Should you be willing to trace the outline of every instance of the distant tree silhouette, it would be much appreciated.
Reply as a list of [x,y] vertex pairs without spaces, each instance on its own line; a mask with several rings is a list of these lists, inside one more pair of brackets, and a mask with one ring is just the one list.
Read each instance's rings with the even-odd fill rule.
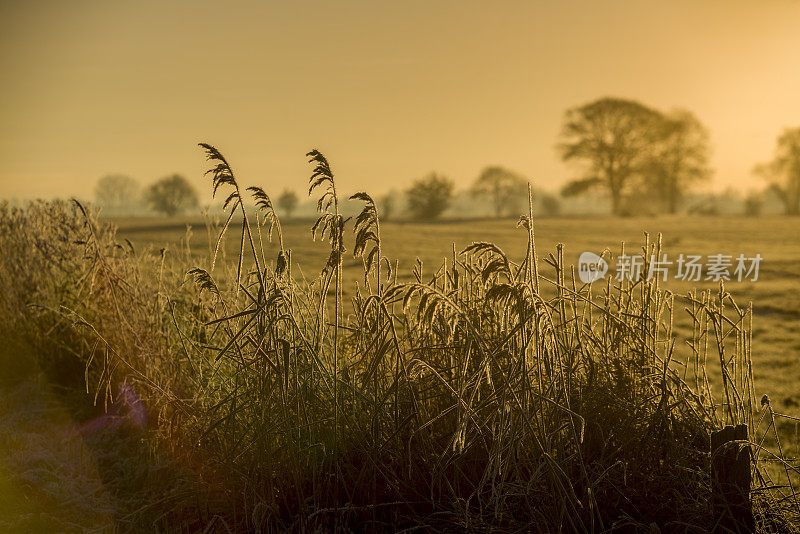
[[471,190],[472,196],[484,197],[490,200],[496,216],[500,217],[505,214],[515,213],[519,210],[522,200],[527,198],[527,192],[528,180],[518,174],[499,166],[491,166],[484,169],[473,183]]
[[800,127],[792,129],[785,129],[778,138],[774,157],[772,161],[759,165],[754,169],[754,173],[762,176],[770,182],[769,188],[782,201],[786,215],[800,215]]
[[575,161],[582,167],[583,173],[581,177],[568,183],[561,193],[567,196],[576,195],[597,187],[606,188],[610,194],[613,212],[621,215],[624,196],[633,188],[641,185],[641,178],[652,162],[652,146],[662,127],[662,114],[636,101],[610,98],[604,98],[567,111],[558,148],[564,161]]
[[125,175],[119,174],[110,174],[99,179],[95,187],[95,201],[104,208],[111,212],[133,209],[140,202],[139,193],[139,185],[137,181]]
[[288,189],[283,191],[283,192],[277,200],[277,203],[280,209],[285,212],[287,218],[291,218],[294,211],[300,202],[296,193]]
[[[558,215],[561,210],[561,204],[558,198],[552,194],[540,191],[534,193],[534,201],[535,207],[538,207],[542,214],[547,215]],[[536,205],[538,200],[538,206]]]
[[449,178],[432,173],[423,178],[416,180],[406,192],[408,209],[415,218],[426,220],[432,220],[438,218],[449,206],[454,191],[454,183]]
[[174,216],[198,205],[198,198],[195,190],[189,182],[182,176],[178,174],[174,174],[165,177],[150,185],[146,192],[146,201],[154,211],[170,216]]
[[744,200],[744,215],[752,217],[761,215],[763,208],[764,200],[762,192],[758,191],[750,191],[746,196]]
[[390,220],[395,213],[396,208],[397,192],[395,191],[390,191],[390,192],[382,196],[378,199],[379,216],[384,220]]
[[646,177],[650,191],[661,201],[664,211],[674,214],[683,195],[693,183],[710,179],[711,173],[708,161],[710,152],[708,131],[694,114],[685,110],[678,110],[661,119],[660,126],[655,132],[656,137],[653,141],[653,153]]

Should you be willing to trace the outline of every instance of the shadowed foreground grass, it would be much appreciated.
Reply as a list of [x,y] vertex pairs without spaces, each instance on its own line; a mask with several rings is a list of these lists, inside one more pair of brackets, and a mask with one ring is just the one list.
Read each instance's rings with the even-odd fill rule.
[[[131,478],[131,491],[114,493],[126,510],[122,529],[186,530],[212,522],[236,531],[396,529],[595,532],[609,530],[705,531],[711,529],[708,433],[724,424],[748,422],[759,455],[754,501],[763,531],[789,531],[798,511],[793,491],[785,486],[796,470],[764,437],[774,431],[772,406],[757,403],[751,355],[751,309],[737,306],[725,288],[695,292],[680,299],[654,281],[579,284],[559,248],[542,255],[530,214],[521,219],[521,260],[515,261],[496,244],[480,242],[445,252],[442,263],[420,262],[403,278],[387,256],[383,226],[369,195],[356,196],[364,208],[354,221],[354,239],[347,232],[327,159],[313,151],[311,191],[322,196],[316,234],[328,247],[320,265],[301,277],[297,256],[264,191],[253,189],[256,211],[246,212],[243,193],[223,156],[207,145],[214,186],[228,196],[227,207],[237,228],[233,240],[245,251],[226,260],[216,248],[233,225],[210,230],[210,255],[200,261],[186,245],[164,255],[138,252],[79,206],[37,203],[24,210],[2,209],[0,236],[10,252],[1,263],[3,332],[30,347],[38,365],[68,388],[86,387],[88,400],[117,411],[122,391],[135,391],[148,415],[135,453],[121,446],[119,454],[138,456],[163,469],[147,469],[145,476],[117,471],[116,480]],[[359,288],[346,292],[346,252],[356,252],[361,271]],[[648,252],[659,253],[663,244],[657,239],[642,244]],[[266,245],[269,227],[278,250]],[[682,332],[675,321],[689,312]]]
[[[728,282],[727,288],[741,304],[753,301],[754,378],[757,395],[768,394],[776,410],[800,417],[800,367],[796,364],[800,349],[800,332],[796,327],[800,319],[800,242],[795,237],[798,219],[789,217],[664,216],[641,218],[595,217],[538,218],[536,224],[536,241],[540,251],[553,252],[559,243],[564,243],[564,257],[568,264],[575,264],[583,251],[618,253],[622,241],[637,253],[645,230],[654,236],[661,232],[664,252],[673,260],[680,254],[705,256],[716,253],[763,257],[758,281]],[[402,221],[381,222],[382,247],[385,255],[398,263],[399,281],[410,281],[418,257],[426,269],[438,265],[454,246],[458,252],[475,241],[491,242],[520,260],[527,246],[526,233],[515,228],[515,220],[500,220],[420,222]],[[215,243],[215,236],[209,236],[203,219],[123,218],[108,221],[118,227],[118,239],[131,241],[138,251],[152,250],[155,255],[164,246],[168,255],[186,253],[185,237],[189,226],[191,263],[202,265]],[[310,227],[313,221],[292,220],[282,224],[285,241],[291,244],[294,261],[309,278],[316,275],[315,267],[324,263],[327,253],[325,244],[311,239]],[[343,295],[346,308],[356,285],[363,282],[363,264],[346,254],[343,264]],[[680,296],[695,288],[716,291],[719,285],[711,281],[687,282],[675,279],[673,264],[670,278],[662,287]],[[234,261],[238,248],[238,236],[230,235],[221,244],[219,262]],[[688,334],[691,320],[687,313],[675,314],[675,328],[683,340]],[[275,256],[279,247],[274,241],[263,245],[268,255]],[[541,273],[551,279],[554,275],[552,268],[545,263],[540,268]],[[792,426],[787,435],[795,434]]]

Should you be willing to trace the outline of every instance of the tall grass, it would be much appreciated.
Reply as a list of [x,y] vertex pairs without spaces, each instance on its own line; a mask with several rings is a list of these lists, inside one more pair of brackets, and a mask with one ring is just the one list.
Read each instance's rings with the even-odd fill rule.
[[[353,254],[364,262],[364,278],[349,304],[342,301],[342,270],[348,222],[341,214],[332,165],[318,150],[310,152],[309,194],[319,193],[319,215],[311,233],[330,245],[330,256],[313,281],[295,275],[277,214],[267,193],[258,187],[243,188],[222,153],[205,143],[214,193],[225,191],[227,216],[207,263],[186,269],[189,253],[140,254],[114,242],[113,231],[99,225],[84,207],[36,204],[23,211],[2,207],[0,237],[13,253],[2,260],[0,281],[15,292],[4,293],[2,316],[12,318],[46,359],[68,352],[84,365],[86,388],[97,401],[113,399],[114,386],[123,380],[139,390],[151,414],[147,442],[194,468],[205,484],[179,500],[154,498],[142,510],[161,510],[160,525],[190,525],[211,513],[232,530],[408,529],[599,532],[614,528],[704,531],[713,527],[710,504],[709,433],[725,424],[748,423],[757,457],[781,466],[776,470],[757,463],[755,499],[763,528],[778,529],[798,509],[791,483],[797,468],[763,443],[766,432],[776,432],[771,407],[755,402],[750,337],[752,310],[737,306],[725,288],[678,297],[660,286],[659,279],[579,284],[560,247],[540,261],[536,254],[533,211],[519,219],[529,243],[519,262],[492,243],[476,242],[428,271],[417,261],[411,282],[399,284],[396,266],[382,255],[380,217],[375,203],[366,192],[352,196],[364,206],[353,222]],[[226,234],[240,224],[236,261],[216,261]],[[694,327],[686,340],[672,329],[675,313],[689,313]],[[644,238],[644,258],[660,257],[662,243]],[[255,205],[249,214],[243,191],[249,192]],[[269,244],[275,229],[278,246]]]

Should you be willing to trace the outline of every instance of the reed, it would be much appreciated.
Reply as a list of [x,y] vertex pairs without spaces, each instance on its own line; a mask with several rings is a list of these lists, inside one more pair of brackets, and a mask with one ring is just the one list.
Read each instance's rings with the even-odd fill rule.
[[[232,530],[398,529],[599,532],[615,528],[648,529],[653,522],[670,531],[711,529],[708,435],[723,424],[748,423],[758,462],[754,497],[761,527],[778,531],[797,518],[796,469],[781,452],[764,445],[764,434],[777,434],[773,409],[755,402],[750,340],[753,307],[739,307],[725,288],[678,297],[660,287],[658,279],[581,284],[563,258],[563,248],[537,259],[532,209],[519,222],[529,241],[519,261],[492,243],[476,242],[426,272],[418,261],[411,282],[401,284],[389,258],[382,256],[379,208],[366,192],[352,196],[364,206],[353,222],[353,255],[363,261],[364,279],[349,304],[342,301],[342,270],[349,219],[341,216],[332,166],[320,151],[310,151],[309,195],[320,193],[313,235],[330,244],[330,255],[314,281],[296,277],[277,213],[267,193],[258,187],[243,188],[221,151],[205,143],[214,192],[227,190],[225,219],[207,263],[187,270],[188,252],[141,254],[115,242],[113,230],[99,225],[83,206],[39,203],[22,210],[0,207],[0,237],[8,251],[0,264],[3,287],[2,313],[46,358],[82,362],[86,389],[95,399],[111,401],[118,382],[131,384],[145,400],[152,424],[145,437],[152,447],[195,469],[201,481],[194,494],[171,500],[157,497],[143,509],[158,509],[162,528],[193,525],[211,511]],[[240,233],[235,261],[216,261],[225,235],[236,225]],[[673,329],[675,313],[689,313],[694,328],[684,341]],[[643,255],[660,257],[662,240],[645,238]],[[712,391],[710,373],[721,375],[721,391]],[[250,192],[255,204],[250,214],[242,191]]]

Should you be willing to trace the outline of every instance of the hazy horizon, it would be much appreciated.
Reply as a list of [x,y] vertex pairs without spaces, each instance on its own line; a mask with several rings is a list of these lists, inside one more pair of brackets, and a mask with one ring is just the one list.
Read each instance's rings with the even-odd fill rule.
[[95,182],[106,173],[126,173],[144,185],[174,171],[186,175],[206,198],[210,189],[202,174],[207,166],[196,142],[211,142],[225,152],[244,184],[259,184],[269,191],[291,188],[302,193],[309,170],[303,154],[315,146],[329,156],[342,190],[366,189],[376,194],[401,187],[432,170],[447,174],[463,188],[487,165],[502,165],[526,175],[542,188],[556,190],[574,175],[554,151],[565,110],[604,96],[631,98],[665,111],[680,107],[693,111],[711,131],[713,190],[761,188],[764,183],[750,175],[753,166],[770,158],[781,129],[800,125],[800,76],[792,69],[800,64],[800,1],[763,2],[562,2],[555,4],[462,2],[377,4],[363,2],[282,4],[238,2],[221,7],[202,1],[160,5],[156,2],[0,2],[0,64],[5,82],[0,93],[0,197],[91,196]]

